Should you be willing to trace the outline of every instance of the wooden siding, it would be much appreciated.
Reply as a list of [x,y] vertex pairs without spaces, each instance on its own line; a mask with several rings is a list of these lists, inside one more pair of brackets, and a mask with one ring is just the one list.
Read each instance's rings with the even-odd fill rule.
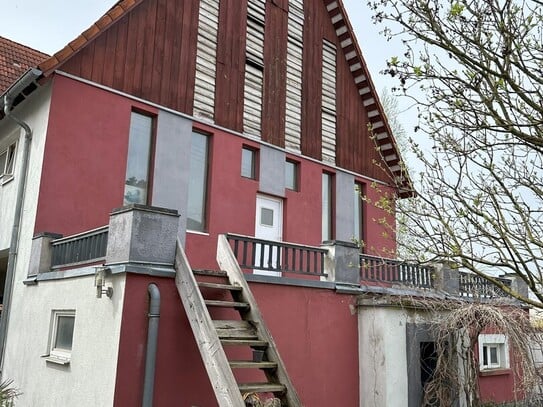
[[303,60],[303,31],[304,27],[303,4],[303,0],[291,0],[288,15],[288,23],[286,77],[286,98],[285,121],[285,147],[290,150],[297,152],[301,151],[302,90]]
[[110,27],[61,66],[61,70],[150,101],[184,112],[192,112],[195,66],[196,41],[198,18],[198,0],[179,1],[159,0],[147,0],[137,6],[115,24]]
[[[340,40],[345,34],[337,33],[327,9],[327,1],[276,0],[272,1],[252,0],[256,6],[265,4],[264,68],[261,93],[262,139],[276,145],[296,149],[296,141],[292,140],[299,125],[301,137],[299,148],[304,156],[322,160],[322,128],[336,128],[335,164],[340,167],[378,179],[388,181],[388,175],[374,164],[380,157],[368,135],[368,111],[374,111],[378,105],[364,106],[362,92],[371,92],[365,88],[359,90],[354,79],[364,75],[354,72],[345,58],[352,45]],[[61,70],[187,114],[193,114],[198,28],[199,0],[172,1],[168,0],[145,0],[80,49],[60,66]],[[247,25],[247,0],[220,0],[218,21],[214,105],[214,120],[217,125],[239,132],[243,132]],[[322,123],[323,107],[322,100],[323,40],[329,41],[337,49],[336,68],[336,103],[335,124]],[[300,48],[288,48],[289,12],[303,8],[302,73],[289,66],[292,58],[299,60]],[[296,98],[301,98],[301,117],[298,125],[294,107]],[[295,83],[297,78],[301,79],[301,89],[287,88],[287,83]],[[375,127],[382,120],[380,116],[371,117]],[[285,144],[286,132],[291,141]],[[249,68],[248,75],[257,74]]]
[[193,114],[197,117],[202,117],[213,121],[214,117],[215,99],[216,61],[218,24],[219,6],[219,0],[201,0],[199,10],[199,19],[197,43],[195,80],[194,93],[194,109]]
[[243,126],[243,132],[252,136],[261,137],[262,106],[264,74],[264,48],[265,26],[265,0],[248,0],[246,44],[246,59],[245,70],[244,93]]
[[264,55],[265,61],[263,99],[262,136],[263,140],[282,147],[285,145],[285,117],[287,70],[287,44],[285,40],[285,34],[287,30],[288,22],[288,2],[284,0],[273,2],[268,2],[266,10],[265,43]]
[[336,146],[336,62],[337,58],[335,45],[325,40],[323,41],[322,74],[322,88],[321,125],[322,147],[322,160],[335,166]]
[[238,132],[243,131],[243,112],[245,57],[246,27],[247,15],[247,0],[220,0],[217,60],[216,102],[215,113],[215,123]]

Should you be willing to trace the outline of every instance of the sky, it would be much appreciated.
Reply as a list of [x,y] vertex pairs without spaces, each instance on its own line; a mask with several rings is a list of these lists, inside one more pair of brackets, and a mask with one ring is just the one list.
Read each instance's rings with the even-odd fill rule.
[[[54,54],[75,38],[103,15],[118,0],[0,0],[2,4],[2,11],[0,15],[0,35],[49,54]],[[378,73],[386,66],[385,60],[402,52],[400,45],[387,42],[379,33],[379,28],[371,22],[371,16],[365,0],[343,0],[373,81],[380,95],[385,87],[390,89],[393,85],[388,78]],[[400,120],[406,130],[413,127],[413,112],[405,112],[400,115]],[[400,111],[408,102],[400,100]]]

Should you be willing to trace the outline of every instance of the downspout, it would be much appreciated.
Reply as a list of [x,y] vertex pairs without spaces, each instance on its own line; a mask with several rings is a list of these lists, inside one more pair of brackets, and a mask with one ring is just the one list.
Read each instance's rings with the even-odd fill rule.
[[41,71],[35,69],[31,69],[24,74],[17,82],[4,93],[3,98],[0,102],[3,104],[3,109],[5,116],[13,121],[24,130],[25,134],[24,142],[22,163],[17,190],[14,218],[9,249],[7,269],[3,295],[3,307],[0,319],[0,370],[3,370],[4,355],[9,319],[15,267],[17,258],[21,219],[26,182],[32,136],[32,131],[28,124],[16,117],[11,113],[13,100],[41,75]]
[[152,407],[153,403],[153,399],[155,375],[156,355],[158,336],[158,332],[160,313],[160,292],[156,284],[152,283],[148,285],[148,291],[150,300],[148,318],[148,331],[145,366],[144,382],[142,407]]

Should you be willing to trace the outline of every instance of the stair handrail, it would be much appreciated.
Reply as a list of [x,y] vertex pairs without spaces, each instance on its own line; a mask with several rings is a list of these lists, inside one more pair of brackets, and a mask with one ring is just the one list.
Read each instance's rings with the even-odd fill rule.
[[226,272],[231,284],[242,286],[241,296],[243,301],[249,304],[250,308],[247,312],[251,320],[257,322],[255,326],[259,337],[269,343],[267,351],[271,353],[272,358],[278,365],[276,373],[281,384],[285,385],[287,390],[285,396],[289,407],[303,407],[297,393],[289,376],[286,371],[285,366],[278,352],[277,347],[260,311],[257,303],[252,293],[228,241],[226,235],[219,235],[217,246],[217,262],[221,270]]
[[219,407],[246,407],[243,399],[214,325],[187,258],[178,238],[175,262],[176,275],[175,280],[176,286],[195,337],[202,358],[216,397]]

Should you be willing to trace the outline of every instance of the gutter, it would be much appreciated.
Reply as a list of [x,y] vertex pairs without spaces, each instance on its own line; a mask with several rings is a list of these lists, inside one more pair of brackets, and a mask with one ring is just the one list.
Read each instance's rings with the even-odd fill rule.
[[13,115],[11,112],[13,105],[13,101],[20,95],[41,76],[42,72],[37,69],[30,69],[24,74],[6,91],[0,96],[0,105],[3,110],[5,117],[13,121],[24,130],[25,134],[23,149],[22,165],[19,177],[16,198],[14,218],[12,229],[3,297],[3,307],[0,319],[0,369],[2,369],[4,360],[5,345],[10,314],[10,309],[13,285],[20,233],[20,228],[29,159],[32,136],[32,131],[28,124]]
[[155,375],[156,357],[158,338],[158,331],[160,315],[160,291],[156,284],[152,283],[148,287],[148,291],[150,300],[148,318],[148,333],[145,366],[143,392],[143,396],[142,407],[153,407],[153,399]]

